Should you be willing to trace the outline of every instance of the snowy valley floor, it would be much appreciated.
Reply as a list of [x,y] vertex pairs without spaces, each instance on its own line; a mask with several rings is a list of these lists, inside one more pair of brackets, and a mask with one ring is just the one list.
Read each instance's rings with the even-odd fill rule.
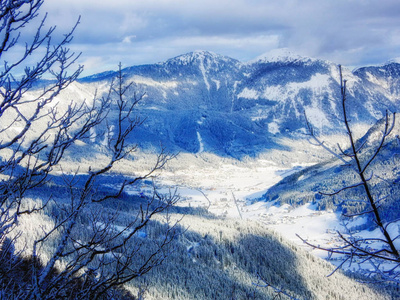
[[[276,295],[271,288],[260,288],[254,285],[258,280],[256,276],[260,270],[276,285],[303,299],[391,299],[396,291],[386,294],[382,287],[369,287],[339,272],[333,276],[327,277],[334,269],[330,263],[310,255],[310,251],[320,257],[325,257],[326,253],[314,251],[302,243],[296,234],[318,244],[329,244],[335,242],[335,230],[343,229],[339,214],[327,211],[318,211],[315,206],[308,204],[294,208],[287,205],[278,206],[273,202],[260,201],[263,194],[272,186],[287,176],[305,167],[320,161],[316,151],[306,153],[295,153],[296,160],[283,153],[269,153],[256,158],[250,158],[239,161],[231,158],[223,158],[207,153],[192,154],[182,153],[174,159],[154,178],[154,182],[148,180],[128,190],[129,195],[152,195],[154,183],[159,193],[177,192],[181,198],[178,204],[183,207],[201,207],[219,218],[196,209],[184,216],[180,223],[183,234],[176,242],[176,249],[166,263],[146,277],[140,278],[128,286],[135,295],[138,287],[148,285],[148,299],[228,299],[237,292],[238,299],[251,299],[248,293],[252,293],[254,299],[270,299]],[[144,174],[155,159],[155,155],[138,153],[134,160],[121,162],[117,173],[110,174],[108,185],[114,188],[112,177],[139,175]],[[92,160],[78,160],[82,172],[95,161],[100,162],[106,161],[98,155],[93,155]],[[315,158],[306,165],[304,155]],[[149,229],[149,236],[158,230]],[[70,171],[67,166],[63,166],[64,172]]]
[[[232,219],[247,219],[260,222],[266,228],[271,229],[288,240],[298,245],[317,256],[326,259],[329,253],[315,249],[304,244],[297,234],[312,244],[329,246],[341,244],[338,238],[337,231],[345,233],[347,228],[359,225],[366,221],[362,216],[349,222],[342,219],[339,213],[325,210],[317,210],[317,206],[309,203],[294,208],[287,204],[281,205],[271,202],[266,202],[261,199],[262,195],[272,186],[285,177],[313,163],[302,163],[295,161],[290,157],[285,161],[276,159],[274,154],[270,160],[264,157],[242,161],[226,158],[222,159],[214,155],[203,153],[198,155],[188,154],[182,154],[157,176],[156,183],[160,192],[165,193],[176,191],[181,197],[178,205],[185,207],[203,207],[216,216]],[[144,185],[140,189],[130,190],[132,194],[145,193],[149,194],[153,191],[150,186]],[[374,234],[366,230],[358,233],[363,236]],[[341,260],[330,260],[334,264],[338,264]],[[355,270],[353,264],[350,270]],[[318,157],[313,157],[318,161]]]
[[[211,213],[220,217],[249,219],[254,221],[258,221],[277,232],[289,240],[306,247],[296,235],[297,233],[313,242],[328,243],[334,238],[336,230],[343,228],[339,217],[336,213],[324,211],[316,211],[314,206],[309,204],[293,209],[289,205],[275,206],[273,202],[259,201],[261,196],[272,186],[285,177],[299,170],[309,164],[297,164],[287,167],[266,159],[249,160],[244,162],[239,162],[232,159],[218,159],[214,156],[208,155],[194,157],[190,155],[184,155],[183,161],[192,161],[182,168],[183,164],[170,166],[157,177],[157,186],[161,187],[160,192],[167,193],[175,189],[181,198],[179,206],[201,207],[205,208]],[[130,193],[151,193],[151,188],[143,185],[140,190],[131,190]],[[204,162],[203,166],[199,161]]]

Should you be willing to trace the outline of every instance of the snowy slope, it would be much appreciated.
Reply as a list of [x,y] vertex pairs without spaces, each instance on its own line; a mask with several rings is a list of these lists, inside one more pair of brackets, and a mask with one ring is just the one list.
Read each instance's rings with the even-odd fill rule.
[[[244,63],[228,57],[205,51],[197,51],[185,54],[157,64],[128,67],[123,71],[128,82],[134,82],[137,91],[146,93],[145,99],[140,105],[138,114],[147,119],[143,127],[134,138],[144,147],[157,147],[160,141],[171,150],[195,153],[202,151],[241,158],[247,155],[255,156],[270,149],[280,149],[279,141],[282,137],[301,138],[305,130],[305,114],[313,126],[325,134],[338,133],[341,112],[338,103],[340,96],[338,66],[331,62],[295,55],[284,49],[267,53],[252,61]],[[348,84],[349,103],[354,108],[352,118],[363,124],[371,124],[381,117],[386,109],[393,111],[398,110],[400,103],[399,64],[392,63],[386,66],[362,68],[352,72],[345,68],[343,72]],[[109,84],[115,73],[107,72],[80,79],[80,83],[90,91],[100,87],[100,92]]]

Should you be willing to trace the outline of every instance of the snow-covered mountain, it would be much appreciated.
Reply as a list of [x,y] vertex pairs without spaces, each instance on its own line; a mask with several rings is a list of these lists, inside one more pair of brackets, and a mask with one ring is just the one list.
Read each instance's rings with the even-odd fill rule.
[[[147,93],[135,111],[145,122],[135,130],[131,141],[151,150],[161,144],[172,152],[181,151],[176,160],[171,160],[157,179],[130,187],[120,198],[102,202],[108,214],[116,216],[115,226],[131,221],[133,208],[142,204],[146,196],[152,197],[154,183],[160,193],[176,191],[182,196],[173,214],[186,213],[182,223],[182,236],[171,243],[175,252],[159,272],[147,277],[140,276],[134,286],[149,285],[149,293],[156,299],[228,298],[236,294],[243,298],[269,299],[278,295],[272,290],[255,288],[257,272],[300,299],[338,298],[371,299],[390,299],[397,296],[398,292],[390,289],[368,288],[338,273],[333,277],[326,277],[334,268],[305,252],[293,243],[300,240],[284,241],[293,238],[290,234],[300,233],[316,242],[332,242],[330,231],[338,228],[340,220],[338,212],[353,209],[349,205],[320,195],[319,191],[338,188],[354,179],[347,166],[332,160],[313,165],[310,157],[321,150],[306,141],[305,116],[316,129],[324,134],[338,133],[341,118],[339,78],[338,68],[334,63],[300,56],[284,51],[267,53],[248,63],[205,51],[196,51],[157,64],[128,67],[122,70],[126,83],[133,83],[137,93]],[[385,110],[396,111],[400,104],[400,64],[391,63],[383,66],[362,68],[352,72],[344,68],[344,76],[348,82],[349,104],[352,125],[358,122],[372,124],[382,117]],[[89,153],[89,159],[74,159],[86,149],[99,149],[104,142],[104,135],[92,136],[92,140],[74,144],[65,154],[61,177],[59,170],[49,176],[50,184],[39,191],[34,190],[30,197],[47,198],[50,193],[60,203],[65,200],[64,186],[71,176],[79,189],[79,176],[86,177],[85,171],[106,162],[104,153]],[[60,95],[59,108],[65,110],[70,100],[91,102],[94,94],[106,93],[117,72],[111,71],[84,78],[72,84]],[[118,189],[126,176],[137,176],[157,159],[154,154],[137,150],[134,159],[124,160],[116,166],[116,172],[97,179],[102,189]],[[393,137],[390,144],[380,153],[373,165],[376,175],[399,183],[398,140]],[[152,240],[162,224],[156,221],[138,238],[141,243]],[[399,209],[396,201],[390,202],[385,217],[392,219],[397,218]],[[397,186],[390,190],[380,181],[374,186],[377,190],[397,195],[400,190]],[[112,129],[117,115],[111,110],[105,125]],[[32,241],[31,221],[26,218],[23,230]],[[356,228],[365,231],[371,229],[366,217],[362,224]],[[49,221],[37,221],[41,233]],[[286,158],[288,152],[297,157],[295,162]],[[271,228],[283,236],[266,231],[264,226]],[[85,142],[92,143],[94,148],[81,147]],[[234,159],[259,154],[256,158]],[[385,162],[386,157],[396,157],[389,162]],[[299,146],[307,150],[302,153],[298,151]],[[41,119],[37,126],[45,126]],[[91,220],[83,214],[82,220]],[[259,221],[252,225],[249,220]],[[375,133],[371,128],[369,137]]]
[[[305,114],[313,126],[324,133],[337,132],[340,124],[340,93],[338,68],[336,64],[326,61],[299,56],[286,51],[267,53],[252,61],[245,63],[228,57],[205,51],[195,51],[157,64],[128,67],[123,70],[126,80],[135,83],[137,90],[146,93],[146,97],[140,104],[138,112],[147,121],[136,133],[135,139],[144,147],[162,144],[171,150],[195,153],[204,151],[236,157],[247,155],[253,156],[272,148],[282,148],[279,141],[280,137],[302,138],[305,132]],[[347,82],[352,118],[358,122],[371,124],[383,116],[384,110],[397,111],[400,105],[400,64],[392,63],[383,66],[362,68],[352,72],[344,68],[344,76]],[[112,71],[80,79],[79,84],[84,86],[86,90],[105,89],[115,75]]]

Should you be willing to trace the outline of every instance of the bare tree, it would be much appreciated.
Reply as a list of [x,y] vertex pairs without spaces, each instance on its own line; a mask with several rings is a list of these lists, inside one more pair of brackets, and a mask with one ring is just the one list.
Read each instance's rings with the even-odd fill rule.
[[[120,65],[116,80],[111,85],[108,94],[101,98],[94,97],[92,103],[82,102],[71,102],[66,109],[62,109],[55,98],[76,79],[82,71],[82,66],[78,66],[73,72],[69,72],[79,55],[70,52],[67,46],[78,23],[55,45],[51,40],[55,27],[45,30],[45,17],[41,20],[33,37],[28,38],[23,52],[17,57],[18,51],[13,51],[20,45],[24,30],[37,19],[43,0],[6,0],[0,2],[0,58],[3,63],[0,69],[0,242],[1,249],[0,262],[0,288],[11,293],[8,298],[35,299],[108,299],[117,293],[118,287],[136,277],[144,274],[161,263],[167,257],[169,244],[176,234],[176,226],[169,224],[168,210],[177,200],[176,194],[162,196],[155,190],[153,194],[122,227],[115,225],[121,215],[117,212],[110,215],[101,204],[121,196],[126,188],[150,176],[163,167],[170,157],[162,150],[155,163],[145,175],[123,180],[115,192],[100,193],[97,179],[114,169],[116,163],[128,157],[137,148],[127,142],[132,131],[143,122],[136,117],[134,109],[143,96],[134,92],[132,84],[125,83]],[[108,126],[104,136],[107,140],[108,162],[104,167],[89,168],[84,184],[79,187],[74,176],[65,178],[65,186],[69,192],[69,204],[53,203],[50,197],[32,206],[26,202],[26,193],[47,183],[54,167],[60,164],[67,149],[80,140],[91,140],[93,129],[105,123],[111,109],[115,109],[118,116],[114,126]],[[54,226],[48,230],[43,229],[41,238],[34,241],[31,254],[26,248],[15,253],[13,245],[20,235],[15,233],[20,218],[24,215],[42,212],[50,205],[58,211],[59,215],[54,221]],[[138,236],[156,214],[166,214],[166,227],[156,239],[139,240]],[[29,66],[28,57],[44,52],[35,63]],[[52,250],[46,250],[48,259],[44,261],[42,253],[47,244],[52,244]],[[47,80],[42,88],[37,87],[45,75]],[[81,224],[82,215],[87,219],[85,224]]]
[[321,146],[332,154],[344,164],[351,167],[357,178],[356,182],[346,185],[339,189],[329,193],[321,192],[322,195],[335,196],[350,190],[357,189],[358,198],[344,201],[359,204],[365,208],[360,212],[345,215],[349,218],[360,216],[366,216],[373,220],[374,224],[379,230],[379,234],[368,238],[360,236],[353,232],[338,232],[341,242],[340,246],[332,247],[327,247],[311,244],[299,236],[306,244],[314,248],[327,251],[331,255],[336,254],[342,256],[343,260],[335,271],[346,263],[358,263],[361,267],[368,264],[368,268],[364,268],[365,273],[376,281],[400,281],[400,256],[396,241],[399,237],[391,228],[398,219],[392,220],[385,220],[382,211],[382,204],[387,200],[388,196],[380,197],[376,185],[372,180],[377,178],[373,171],[374,164],[389,141],[390,136],[395,126],[395,113],[386,112],[385,116],[378,125],[380,126],[380,137],[372,138],[365,134],[364,139],[357,140],[352,129],[349,114],[349,104],[347,98],[346,80],[343,80],[341,66],[339,66],[341,95],[341,102],[343,122],[350,146],[348,148],[338,145],[336,149],[328,147],[318,136],[307,120],[307,124],[312,143],[316,145]]
[[[85,105],[80,106],[71,104],[67,111],[60,115],[55,107],[50,108],[50,104],[59,93],[78,77],[83,67],[78,67],[71,75],[67,75],[67,70],[78,57],[63,46],[70,42],[74,28],[64,38],[58,45],[52,46],[50,38],[55,28],[51,28],[43,34],[44,21],[43,19],[34,37],[30,44],[26,44],[25,50],[20,53],[20,57],[11,57],[14,61],[6,61],[7,57],[18,44],[21,36],[20,31],[35,18],[43,1],[1,1],[0,12],[1,25],[0,30],[0,57],[3,62],[0,72],[0,118],[1,123],[0,134],[0,143],[1,159],[0,172],[7,178],[2,180],[0,188],[1,192],[0,201],[2,208],[0,219],[0,233],[3,237],[13,226],[18,215],[28,212],[21,209],[21,200],[26,191],[43,182],[54,165],[58,163],[68,145],[85,135],[91,127],[100,122],[104,116]],[[28,94],[32,87],[44,74],[50,74],[56,79],[52,84],[34,94]],[[68,130],[72,123],[81,119],[88,114],[92,116],[80,132],[76,132],[72,137],[67,134]],[[38,120],[46,117],[49,125],[27,142],[27,135]],[[47,50],[44,56],[36,63],[30,66],[24,63],[30,55],[34,54],[36,50],[43,47]],[[23,67],[24,73],[20,78],[16,78],[15,73]],[[44,153],[46,148],[47,156],[43,161],[39,161],[39,154]],[[15,212],[10,214],[11,206]]]

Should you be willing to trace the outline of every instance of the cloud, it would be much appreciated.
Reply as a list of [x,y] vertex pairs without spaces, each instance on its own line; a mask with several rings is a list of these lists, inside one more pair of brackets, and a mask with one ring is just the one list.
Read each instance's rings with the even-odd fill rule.
[[133,40],[136,39],[136,35],[129,35],[131,36],[127,36],[123,38],[122,43],[128,44],[132,44]]
[[197,49],[209,50],[241,59],[248,60],[274,48],[285,47],[301,54],[332,60],[340,63],[353,65],[381,63],[398,55],[400,48],[399,37],[400,19],[398,15],[400,4],[399,0],[282,0],[278,1],[250,0],[158,0],[136,1],[120,0],[106,1],[84,0],[59,0],[45,2],[45,10],[49,12],[48,23],[58,25],[57,32],[63,33],[71,28],[79,15],[83,16],[75,35],[73,49],[81,48],[83,54],[82,59],[87,60],[91,57],[103,57],[104,62],[114,59],[119,59],[127,64],[151,63]]

